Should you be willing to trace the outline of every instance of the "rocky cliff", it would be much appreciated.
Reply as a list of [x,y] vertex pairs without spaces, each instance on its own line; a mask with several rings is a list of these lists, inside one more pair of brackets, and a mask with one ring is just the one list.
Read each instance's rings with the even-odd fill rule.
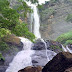
[[67,22],[66,20],[66,16],[67,18],[68,14],[72,14],[72,1],[70,0],[58,0],[55,2],[50,2],[46,3],[43,7],[43,9],[39,10],[40,18],[40,23],[41,27],[40,25],[40,30],[42,38],[47,39],[55,40],[58,36],[71,30],[72,30],[72,26],[71,28],[72,24],[71,22]]

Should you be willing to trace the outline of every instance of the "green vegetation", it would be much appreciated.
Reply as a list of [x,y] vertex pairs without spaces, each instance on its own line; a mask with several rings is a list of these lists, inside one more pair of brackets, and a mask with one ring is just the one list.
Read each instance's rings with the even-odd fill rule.
[[30,33],[27,27],[27,24],[23,23],[21,24],[16,26],[14,30],[13,31],[14,34],[18,36],[23,36],[31,40],[32,42],[35,37],[33,33],[32,35],[31,31]]
[[3,28],[1,28],[0,31],[0,38],[2,38],[6,35],[11,34],[11,31],[7,29]]
[[9,48],[9,46],[5,43],[7,42],[1,41],[0,42],[0,51],[2,51],[3,52],[8,50]]
[[[0,50],[1,52],[6,51],[10,49],[8,43],[12,43],[11,42],[13,43],[14,42],[18,44],[19,42],[19,40],[20,39],[14,38],[14,40],[13,40],[12,36],[9,36],[13,34],[14,35],[19,36],[23,36],[31,40],[32,42],[35,37],[34,34],[33,35],[30,31],[29,33],[28,27],[26,23],[25,24],[23,20],[21,23],[19,19],[23,18],[21,17],[22,15],[25,19],[27,16],[28,11],[29,13],[33,11],[29,8],[31,7],[27,7],[29,6],[22,0],[17,0],[17,2],[14,7],[11,7],[10,5],[10,1],[8,0],[0,0]],[[12,38],[12,42],[11,39],[10,38]],[[17,40],[18,42],[16,42]],[[15,40],[16,39],[16,41]]]
[[44,4],[40,5],[38,3],[37,9],[38,7],[39,11],[42,11],[44,8]]
[[72,44],[72,40],[67,40],[65,43],[65,45]]
[[68,14],[67,18],[66,19],[67,22],[70,22],[68,21],[72,22],[72,14]]
[[62,48],[58,47],[60,46],[54,45],[49,46],[53,49],[58,49],[62,51]]
[[52,8],[48,8],[44,10],[41,11],[43,12],[40,12],[41,19],[42,18],[46,18],[47,16],[54,15],[56,13],[54,9]]
[[0,52],[0,61],[1,59],[5,60],[5,59]]
[[61,42],[61,43],[66,45],[67,44],[72,44],[72,31],[65,33],[59,36],[56,40],[56,41]]
[[17,35],[18,36],[24,36],[32,41],[35,37],[32,33],[29,32],[28,28],[25,23],[20,23],[19,19],[20,17],[20,13],[19,12],[23,10],[24,17],[26,17],[27,13],[27,12],[31,12],[32,11],[27,5],[24,1],[20,0],[18,1],[22,4],[20,5],[19,6],[16,11],[16,9],[11,9],[13,8],[9,7],[10,2],[9,4],[8,0],[0,0],[0,6],[1,4],[0,9],[0,37],[1,37],[7,34],[6,32],[13,33]]

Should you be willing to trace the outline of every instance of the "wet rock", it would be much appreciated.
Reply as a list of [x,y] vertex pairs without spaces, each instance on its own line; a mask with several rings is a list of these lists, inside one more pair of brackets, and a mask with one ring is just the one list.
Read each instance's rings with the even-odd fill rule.
[[19,72],[41,72],[42,68],[41,66],[35,67],[29,66],[23,69],[18,71]]
[[56,41],[48,40],[46,40],[47,48],[49,50],[53,51],[57,53],[62,52],[62,47],[60,43]]
[[31,48],[34,50],[41,50],[45,49],[45,44],[41,41],[35,41],[37,42],[33,44],[35,45]]
[[5,60],[1,58],[0,61],[0,65],[3,65],[5,61]]
[[68,52],[62,52],[60,53],[59,53],[49,62],[45,65],[42,71],[43,72],[63,72],[68,68],[72,67],[72,54]]
[[53,60],[51,59],[57,54],[55,52],[48,50],[47,51],[47,56],[46,54],[46,50],[36,50],[34,54],[32,56],[32,65],[35,66],[40,66],[44,67],[48,62],[47,58],[48,56],[49,60]]

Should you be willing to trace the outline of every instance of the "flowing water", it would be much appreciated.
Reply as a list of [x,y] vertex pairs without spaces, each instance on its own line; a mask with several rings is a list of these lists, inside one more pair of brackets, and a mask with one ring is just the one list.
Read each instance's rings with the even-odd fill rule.
[[41,40],[45,45],[46,52],[46,56],[49,63],[50,60],[47,53],[47,47],[46,43],[42,38]]
[[[18,70],[22,69],[28,66],[32,66],[32,64],[31,55],[35,53],[32,49],[31,51],[32,44],[33,46],[32,42],[25,38],[21,37],[18,38],[20,38],[22,43],[23,43],[24,47],[23,45],[23,50],[17,53],[17,54],[14,58],[12,62],[10,63],[8,68],[7,68],[6,72],[18,72]],[[41,36],[39,30],[40,24],[38,12],[36,5],[37,6],[36,4],[32,4],[30,3],[32,2],[28,1],[29,2],[25,1],[29,7],[30,6],[33,10],[32,18],[33,16],[32,20],[31,24],[32,23],[33,23],[33,19],[34,21],[34,31],[32,31],[33,30],[32,25],[32,24],[31,25],[31,32],[35,32],[34,33],[37,38],[41,38]],[[47,59],[49,62],[49,58],[47,54],[47,46],[44,40],[41,41],[45,44],[46,52]],[[44,0],[44,2],[46,1],[50,1],[48,0]],[[43,2],[40,0],[39,3]]]
[[67,49],[62,45],[61,44],[63,51],[67,52]]
[[68,51],[68,52],[72,53],[72,50],[69,49],[67,45],[66,48]]
[[18,72],[18,70],[22,69],[28,66],[32,66],[32,64],[31,55],[35,53],[33,52],[35,51],[31,50],[32,44],[32,42],[25,38],[20,37],[21,41],[24,45],[23,49],[25,49],[21,51],[17,53],[17,54],[14,58],[12,62],[10,64],[6,71],[7,72]]

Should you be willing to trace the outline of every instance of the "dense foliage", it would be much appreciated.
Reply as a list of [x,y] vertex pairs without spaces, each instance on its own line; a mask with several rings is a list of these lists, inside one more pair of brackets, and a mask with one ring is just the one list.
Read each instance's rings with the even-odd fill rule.
[[25,19],[28,12],[32,12],[33,11],[29,8],[31,7],[27,7],[29,6],[22,0],[17,0],[17,3],[14,5],[18,5],[16,8],[11,6],[10,3],[10,2],[14,0],[9,1],[11,0],[0,0],[0,51],[4,51],[3,52],[9,49],[8,43],[4,40],[6,36],[7,37],[11,35],[11,34],[15,34],[17,36],[23,36],[31,40],[32,42],[35,37],[34,34],[33,34],[30,32],[29,31],[26,23],[23,22],[25,21],[20,22],[21,17],[21,13],[24,17]]
[[[5,32],[7,31],[8,32],[9,31],[10,33],[13,33],[16,34],[17,36],[25,36],[26,38],[29,38],[30,40],[33,40],[35,37],[33,34],[29,32],[28,28],[27,27],[25,23],[23,23],[22,24],[20,23],[19,18],[20,18],[20,14],[19,11],[22,11],[23,10],[24,12],[23,13],[24,13],[24,17],[26,17],[27,12],[31,12],[32,10],[27,6],[27,4],[23,1],[20,0],[19,2],[21,3],[21,5],[19,5],[19,7],[17,8],[17,10],[10,7],[10,5],[9,5],[10,3],[8,2],[8,0],[0,0],[0,27],[1,29],[0,29],[0,37],[2,37],[4,34],[5,33],[6,36],[6,33]],[[5,30],[7,30],[5,31]],[[10,31],[11,31],[11,32]]]
[[56,41],[61,42],[61,43],[66,45],[67,44],[72,44],[72,31],[65,33],[59,36],[56,40]]

